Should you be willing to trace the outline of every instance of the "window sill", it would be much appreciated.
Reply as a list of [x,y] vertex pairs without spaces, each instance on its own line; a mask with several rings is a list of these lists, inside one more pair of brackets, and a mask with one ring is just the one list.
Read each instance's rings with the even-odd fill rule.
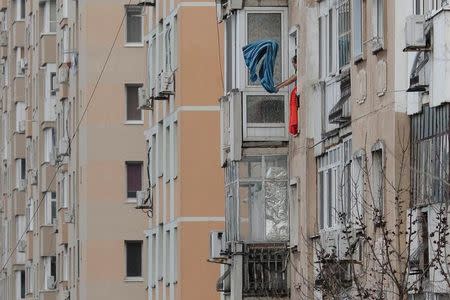
[[144,121],[142,120],[128,120],[123,124],[128,125],[144,125]]
[[55,36],[56,34],[56,32],[41,32],[40,35],[40,37],[47,36]]
[[125,201],[126,204],[136,204],[137,202],[137,198],[127,198]]
[[129,48],[139,48],[144,47],[144,43],[126,43],[125,42],[124,47]]
[[144,282],[144,278],[142,277],[125,277],[124,281],[127,282]]
[[363,54],[361,54],[359,55],[354,57],[353,59],[353,63],[356,65],[364,61],[364,59]]
[[383,43],[377,42],[373,42],[372,49],[372,54],[376,55],[379,52],[383,50],[384,50],[384,46]]

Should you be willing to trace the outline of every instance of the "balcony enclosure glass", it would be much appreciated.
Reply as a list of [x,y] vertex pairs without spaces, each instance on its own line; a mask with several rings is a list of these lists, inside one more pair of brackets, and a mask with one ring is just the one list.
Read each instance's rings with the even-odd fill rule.
[[288,192],[288,183],[287,160],[286,155],[261,155],[257,156],[246,156],[239,162],[233,162],[228,165],[226,169],[226,231],[227,241],[264,242],[280,242],[287,241],[289,237]]

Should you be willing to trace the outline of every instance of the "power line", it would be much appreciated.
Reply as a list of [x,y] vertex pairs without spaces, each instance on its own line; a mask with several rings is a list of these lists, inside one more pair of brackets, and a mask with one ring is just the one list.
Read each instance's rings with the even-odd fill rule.
[[[72,136],[69,140],[69,144],[68,148],[70,152],[72,142],[75,136],[78,134],[81,123],[86,114],[89,107],[94,98],[95,93],[109,61],[111,57],[114,48],[117,42],[120,32],[122,28],[127,15],[127,11],[126,10],[119,25],[112,44],[109,49],[107,56],[101,70],[85,108],[78,122],[74,132]],[[37,207],[26,226],[24,232],[22,233],[15,246],[6,260],[0,272],[4,271],[8,263],[16,251],[18,247],[20,241],[22,240],[39,210],[46,196],[45,192],[43,196],[39,201]],[[58,166],[51,180],[46,189],[46,192],[53,183],[59,171],[62,166],[59,162]],[[129,6],[133,0],[129,0],[128,4]]]

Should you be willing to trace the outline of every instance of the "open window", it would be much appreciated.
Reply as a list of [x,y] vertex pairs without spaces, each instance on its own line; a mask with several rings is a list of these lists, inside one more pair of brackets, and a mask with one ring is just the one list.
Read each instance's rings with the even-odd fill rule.
[[226,20],[225,37],[225,92],[229,94],[236,91],[241,93],[242,101],[242,141],[274,141],[287,140],[288,88],[282,89],[278,94],[268,94],[261,85],[259,81],[251,82],[248,69],[242,56],[241,48],[252,42],[263,39],[275,40],[279,45],[278,54],[276,58],[273,77],[276,84],[288,77],[288,45],[287,12],[286,8],[274,7],[248,7],[237,12]]

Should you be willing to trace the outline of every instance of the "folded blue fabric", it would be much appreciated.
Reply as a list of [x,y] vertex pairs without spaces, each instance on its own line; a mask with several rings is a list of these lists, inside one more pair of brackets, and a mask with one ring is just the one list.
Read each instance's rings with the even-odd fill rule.
[[[277,42],[272,40],[258,40],[247,45],[243,47],[243,52],[245,63],[249,70],[250,74],[250,80],[254,82],[259,79],[262,85],[267,92],[272,93],[276,93],[277,91],[274,85],[273,74],[275,61],[279,47]],[[261,60],[263,60],[258,71],[257,68]]]

